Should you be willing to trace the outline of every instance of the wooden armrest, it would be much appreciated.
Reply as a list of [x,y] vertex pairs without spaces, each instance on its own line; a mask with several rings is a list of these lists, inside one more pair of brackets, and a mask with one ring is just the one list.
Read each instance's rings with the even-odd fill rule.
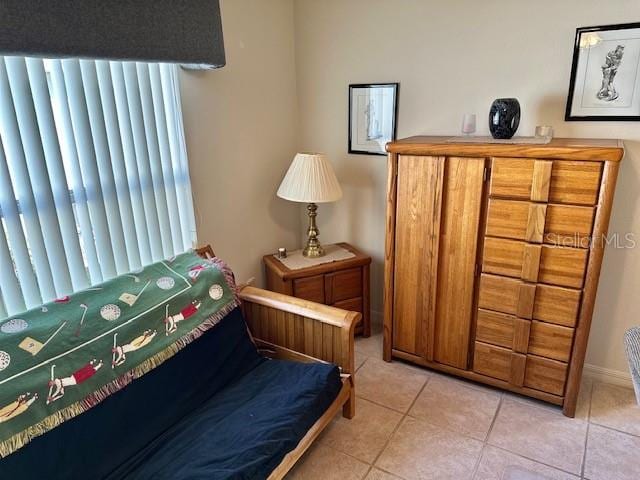
[[243,311],[250,330],[255,339],[268,346],[279,347],[336,364],[342,368],[343,373],[353,374],[354,370],[354,329],[361,316],[360,313],[348,311],[249,286],[240,290]]

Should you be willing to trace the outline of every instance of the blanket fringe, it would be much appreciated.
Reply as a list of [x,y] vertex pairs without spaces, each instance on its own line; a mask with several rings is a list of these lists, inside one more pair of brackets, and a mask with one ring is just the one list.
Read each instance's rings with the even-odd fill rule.
[[229,287],[232,291],[235,299],[239,302],[239,290],[235,280],[235,276],[233,272],[226,262],[217,257],[212,258],[207,260],[212,264],[216,266],[222,273]]
[[97,405],[112,394],[117,392],[136,379],[141,377],[175,355],[187,345],[201,336],[218,323],[235,308],[239,306],[232,272],[230,281],[226,270],[230,271],[226,265],[221,260],[218,264],[230,286],[234,291],[234,299],[215,313],[209,317],[188,333],[177,340],[162,351],[157,353],[140,364],[81,400],[58,411],[32,426],[0,443],[0,458],[4,458],[22,447],[35,438],[53,429],[62,423],[75,417]]

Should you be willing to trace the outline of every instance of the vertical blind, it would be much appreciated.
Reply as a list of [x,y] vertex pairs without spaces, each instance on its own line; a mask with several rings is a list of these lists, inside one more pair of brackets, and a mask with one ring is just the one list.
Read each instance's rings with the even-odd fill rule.
[[195,242],[195,225],[176,67],[169,64],[70,59],[54,60],[0,56],[0,264],[0,318],[17,313],[186,250]]

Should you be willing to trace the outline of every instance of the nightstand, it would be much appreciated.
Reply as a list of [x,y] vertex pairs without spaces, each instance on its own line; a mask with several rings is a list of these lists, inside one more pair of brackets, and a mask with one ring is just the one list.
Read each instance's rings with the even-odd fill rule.
[[263,259],[266,269],[267,289],[299,298],[362,313],[362,320],[355,328],[356,333],[368,337],[371,331],[370,316],[370,268],[371,258],[347,243],[338,243],[337,245],[351,252],[356,256],[347,259],[339,260],[293,270],[288,268],[273,254],[265,255]]

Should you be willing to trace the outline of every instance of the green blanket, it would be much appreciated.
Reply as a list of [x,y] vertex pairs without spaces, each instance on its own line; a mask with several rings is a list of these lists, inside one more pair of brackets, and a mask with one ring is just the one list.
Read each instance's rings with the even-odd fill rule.
[[238,305],[232,273],[218,259],[204,260],[192,251],[95,286],[0,322],[0,457],[8,455],[36,437],[94,406],[135,379],[156,367],[221,320],[229,312]]

